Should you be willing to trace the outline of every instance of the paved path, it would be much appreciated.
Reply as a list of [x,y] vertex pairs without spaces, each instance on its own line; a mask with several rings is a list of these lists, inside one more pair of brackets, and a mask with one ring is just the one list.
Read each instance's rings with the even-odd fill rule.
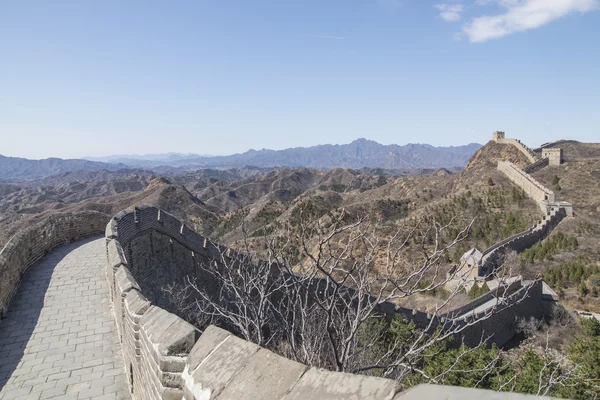
[[28,270],[15,296],[10,304],[7,317],[0,322],[0,400],[61,398],[72,399],[130,399],[122,356],[110,303],[107,284],[104,274],[105,253],[104,238],[95,238],[74,243],[57,249]]

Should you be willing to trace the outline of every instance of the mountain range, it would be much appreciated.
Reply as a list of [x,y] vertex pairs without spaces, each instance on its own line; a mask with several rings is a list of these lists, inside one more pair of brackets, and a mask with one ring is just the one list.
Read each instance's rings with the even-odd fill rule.
[[39,160],[32,160],[24,158],[12,157],[6,157],[0,154],[0,180],[17,179],[39,179],[66,172],[77,171],[94,171],[103,170],[114,171],[128,167],[124,164],[111,164],[91,161],[83,159],[72,159],[50,158]]
[[[92,159],[66,160],[55,158],[36,160],[0,156],[0,179],[38,179],[65,172],[78,171],[106,170],[111,171],[132,167],[164,172],[164,167],[176,168],[180,171],[208,168],[222,169],[251,167],[264,168],[289,167],[289,168],[302,167],[326,170],[337,168],[378,168],[404,170],[431,168],[462,168],[476,151],[483,146],[473,143],[463,146],[437,147],[425,144],[385,145],[366,139],[358,139],[349,144],[337,145],[330,144],[308,147],[299,147],[280,150],[250,150],[244,153],[225,156],[209,156],[173,153],[139,156],[135,155],[125,156],[110,156]],[[101,162],[96,160],[110,161]]]

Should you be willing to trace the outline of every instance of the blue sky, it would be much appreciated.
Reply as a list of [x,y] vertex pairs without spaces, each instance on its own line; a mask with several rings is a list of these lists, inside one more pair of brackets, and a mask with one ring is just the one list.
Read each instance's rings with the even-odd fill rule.
[[362,136],[385,144],[427,143],[435,145],[457,145],[490,140],[493,130],[502,130],[532,146],[559,138],[600,142],[600,0],[330,0],[62,1],[7,0],[0,3],[0,154],[32,158],[96,156],[127,153],[190,152],[205,154],[229,154],[253,148],[280,148],[349,142]]

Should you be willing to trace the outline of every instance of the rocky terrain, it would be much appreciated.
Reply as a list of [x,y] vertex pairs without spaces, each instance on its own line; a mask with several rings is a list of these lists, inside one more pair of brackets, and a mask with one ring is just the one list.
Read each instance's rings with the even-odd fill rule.
[[[474,246],[481,250],[514,233],[524,230],[540,217],[536,204],[525,196],[496,169],[498,160],[509,160],[522,167],[529,162],[515,147],[491,142],[471,156],[462,172],[449,169],[434,169],[408,175],[397,170],[333,168],[327,171],[309,168],[272,168],[204,169],[182,172],[173,168],[167,173],[135,169],[64,172],[39,180],[15,180],[0,184],[0,246],[23,225],[41,219],[54,213],[81,210],[96,210],[110,215],[135,204],[154,204],[186,221],[196,230],[228,245],[236,246],[244,236],[243,229],[258,249],[264,235],[286,235],[294,221],[294,216],[301,207],[309,207],[314,217],[326,220],[328,213],[343,209],[350,216],[369,215],[372,221],[378,221],[383,236],[418,223],[433,223],[449,224],[447,240],[458,229],[474,221],[468,237],[448,254],[445,261],[448,267],[458,262],[461,254]],[[528,261],[521,257],[518,268],[528,279],[544,273],[548,267],[557,268],[577,262],[590,270],[600,259],[598,247],[600,194],[600,145],[561,141],[566,162],[561,166],[547,167],[533,174],[536,179],[556,191],[558,198],[573,202],[576,212],[574,219],[563,222],[553,235],[564,234],[577,240],[579,245],[576,249],[567,247],[547,256]],[[584,276],[586,291],[577,292],[582,279],[565,282],[561,294],[575,307],[597,311],[599,305],[593,288],[598,278],[591,272]],[[431,299],[422,299],[423,303],[410,305],[426,309]]]
[[564,235],[568,238],[575,238],[578,245],[556,250],[550,249],[548,242],[546,255],[542,248],[534,258],[525,261],[524,268],[530,275],[536,273],[543,274],[545,279],[552,282],[554,288],[563,297],[563,301],[572,308],[586,310],[600,313],[600,299],[598,291],[600,287],[600,218],[600,144],[592,144],[573,141],[559,141],[548,146],[563,148],[564,165],[558,166],[548,166],[532,174],[538,181],[555,192],[558,199],[571,202],[574,206],[574,218],[563,222],[547,241],[550,242],[559,235]]

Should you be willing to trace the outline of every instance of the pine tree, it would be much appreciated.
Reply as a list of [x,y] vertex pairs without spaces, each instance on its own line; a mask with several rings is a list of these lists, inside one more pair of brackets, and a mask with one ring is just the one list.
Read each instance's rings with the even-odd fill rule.
[[589,292],[585,282],[581,282],[577,287],[578,293],[580,296],[581,297],[585,297],[588,293]]

